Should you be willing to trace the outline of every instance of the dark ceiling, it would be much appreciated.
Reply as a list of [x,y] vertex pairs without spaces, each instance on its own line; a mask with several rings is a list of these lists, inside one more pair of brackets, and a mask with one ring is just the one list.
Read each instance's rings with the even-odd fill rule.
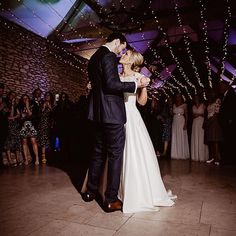
[[217,1],[213,0],[151,0],[118,0],[86,0],[82,1],[78,0],[11,0],[9,1],[0,1],[1,5],[0,15],[6,19],[12,21],[37,34],[59,44],[70,52],[85,58],[89,59],[99,46],[103,44],[107,35],[116,30],[124,32],[130,45],[145,56],[145,67],[141,70],[155,80],[154,86],[161,86],[168,77],[168,83],[164,85],[172,92],[178,88],[192,92],[208,87],[220,78],[232,82],[236,73],[236,3],[232,0]]

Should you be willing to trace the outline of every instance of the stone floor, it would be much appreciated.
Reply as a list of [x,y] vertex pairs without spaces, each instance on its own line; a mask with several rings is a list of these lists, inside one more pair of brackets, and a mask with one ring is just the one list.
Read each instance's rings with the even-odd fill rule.
[[236,235],[236,172],[235,166],[223,166],[217,167],[213,165],[207,165],[203,163],[190,163],[189,161],[161,160],[160,165],[165,186],[179,196],[175,206],[170,208],[161,208],[159,212],[151,212],[132,214],[124,214],[120,212],[110,213],[105,213],[95,201],[88,203],[83,202],[80,195],[77,190],[80,186],[82,178],[81,172],[81,168],[74,163],[70,165],[69,164],[40,166],[31,165],[5,169],[0,172],[0,179],[1,183],[0,192],[0,236],[20,236],[27,235],[32,236],[41,235],[45,236],[62,235],[130,235],[163,235],[167,236],[182,235],[198,235],[227,236]]

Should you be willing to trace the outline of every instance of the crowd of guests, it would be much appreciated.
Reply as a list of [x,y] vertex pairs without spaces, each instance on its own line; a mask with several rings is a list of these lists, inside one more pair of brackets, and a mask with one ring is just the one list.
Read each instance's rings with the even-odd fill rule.
[[[1,132],[0,147],[0,165],[3,166],[3,153],[5,153],[7,161],[6,166],[28,165],[30,160],[29,156],[32,154],[35,165],[39,165],[40,162],[44,164],[47,162],[46,154],[49,149],[51,150],[56,148],[62,150],[68,141],[70,139],[67,137],[73,133],[73,119],[76,119],[76,110],[79,111],[76,106],[77,104],[70,101],[68,95],[64,93],[54,95],[50,92],[42,93],[41,89],[38,88],[33,91],[31,99],[28,94],[22,94],[19,100],[15,91],[8,91],[5,97],[4,84],[0,83],[0,128]],[[60,145],[56,145],[55,140],[60,140]],[[14,155],[16,160],[12,162],[12,152]]]
[[[217,87],[210,89],[206,92],[207,96],[205,100],[202,93],[194,96],[192,101],[186,102],[179,92],[172,98],[161,100],[152,99],[150,104],[141,109],[141,111],[158,157],[162,157],[169,156],[173,159],[190,159],[196,161],[211,163],[220,164],[220,161],[234,161],[235,151],[234,151],[236,128],[236,97],[234,89],[226,81],[220,81]],[[28,165],[30,153],[33,154],[35,165],[47,163],[46,150],[58,149],[68,151],[69,143],[77,144],[82,143],[81,147],[85,149],[90,149],[88,143],[91,143],[90,127],[87,119],[88,95],[89,89],[87,89],[87,95],[81,96],[77,103],[70,101],[68,95],[64,93],[53,95],[50,91],[43,94],[39,88],[34,90],[31,97],[27,94],[21,95],[20,100],[14,91],[9,91],[5,97],[4,84],[0,83],[0,129],[1,133],[0,138],[0,166],[3,166],[3,162],[2,153],[5,153],[7,161],[6,166]],[[13,152],[16,160],[13,163],[11,157]],[[55,142],[60,139],[59,147]],[[74,137],[73,132],[77,134]]]
[[175,94],[173,99],[160,100],[152,99],[150,111],[145,112],[145,118],[148,129],[158,156],[166,156],[168,153],[172,159],[189,159],[202,162],[211,163],[218,165],[222,162],[236,162],[234,148],[235,144],[236,126],[236,97],[234,89],[225,81],[221,81],[217,86],[206,91],[206,96],[204,100],[203,93],[194,95],[193,100],[186,102],[180,93]]

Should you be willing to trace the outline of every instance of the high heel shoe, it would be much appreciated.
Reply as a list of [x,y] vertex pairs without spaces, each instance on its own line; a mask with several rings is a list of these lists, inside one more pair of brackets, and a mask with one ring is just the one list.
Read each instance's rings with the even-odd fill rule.
[[221,165],[220,164],[220,162],[218,161],[216,161],[213,163],[217,166]]
[[169,191],[168,189],[167,194],[171,200],[173,200],[177,199],[177,195],[173,195],[172,191],[170,189]]
[[47,160],[44,153],[43,155],[42,153],[42,163],[45,164],[46,164]]
[[213,162],[214,160],[214,158],[207,160],[206,163],[209,164]]

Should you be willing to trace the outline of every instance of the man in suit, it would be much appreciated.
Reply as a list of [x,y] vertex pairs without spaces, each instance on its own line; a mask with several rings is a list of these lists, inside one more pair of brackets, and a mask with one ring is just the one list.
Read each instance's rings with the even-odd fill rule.
[[121,33],[114,33],[109,36],[105,45],[101,46],[91,58],[88,67],[89,80],[91,81],[92,89],[90,95],[88,118],[92,121],[95,128],[95,145],[94,150],[89,168],[88,175],[87,191],[81,195],[85,202],[91,201],[95,198],[98,190],[99,181],[106,158],[108,158],[108,173],[107,188],[105,194],[104,208],[106,212],[110,212],[122,209],[122,203],[117,198],[120,181],[120,178],[125,140],[125,134],[124,125],[126,122],[126,117],[123,93],[126,92],[134,93],[138,87],[148,86],[149,80],[150,79],[144,78],[135,82],[121,82],[118,73],[118,63],[116,55],[119,55],[126,47],[126,39]]
[[227,81],[221,81],[219,84],[219,92],[221,95],[221,100],[222,102],[219,114],[219,120],[222,127],[223,133],[223,141],[221,144],[221,150],[222,162],[236,162],[235,155],[235,145],[236,123],[236,95],[234,90]]

